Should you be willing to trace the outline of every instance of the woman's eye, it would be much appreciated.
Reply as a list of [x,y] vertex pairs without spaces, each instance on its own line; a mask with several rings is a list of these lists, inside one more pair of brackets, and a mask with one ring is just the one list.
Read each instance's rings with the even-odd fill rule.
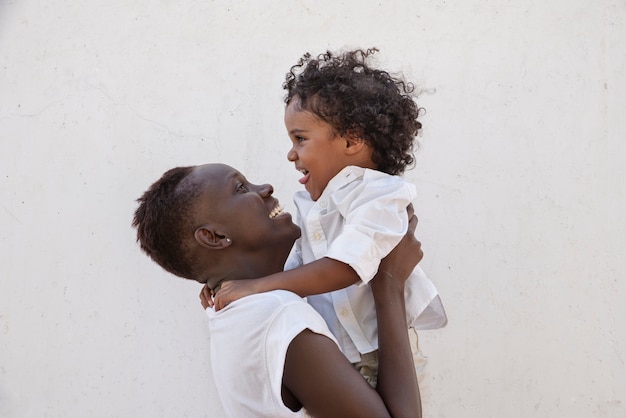
[[247,192],[248,190],[248,189],[244,184],[240,183],[236,186],[236,191],[239,192]]

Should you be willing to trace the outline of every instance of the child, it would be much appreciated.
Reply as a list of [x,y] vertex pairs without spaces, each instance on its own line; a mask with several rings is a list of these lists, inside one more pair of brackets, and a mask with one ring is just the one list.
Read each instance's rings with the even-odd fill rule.
[[[413,162],[412,151],[414,139],[422,125],[417,120],[419,110],[411,95],[412,85],[368,65],[367,58],[378,50],[353,51],[338,55],[328,52],[314,59],[307,53],[288,73],[283,87],[288,91],[286,96],[285,125],[293,145],[287,157],[304,176],[298,181],[305,186],[306,191],[296,193],[294,200],[298,210],[298,221],[302,234],[285,266],[287,271],[271,275],[259,280],[224,282],[216,294],[215,306],[218,310],[230,302],[246,295],[277,289],[290,290],[304,297],[322,316],[337,339],[344,354],[375,387],[376,380],[376,351],[378,347],[375,310],[371,290],[367,284],[377,272],[381,259],[392,250],[406,232],[408,224],[407,208],[415,197],[415,188],[398,176]],[[447,319],[436,289],[420,268],[416,268],[407,282],[405,294],[408,325],[416,329],[432,329],[445,326]]]

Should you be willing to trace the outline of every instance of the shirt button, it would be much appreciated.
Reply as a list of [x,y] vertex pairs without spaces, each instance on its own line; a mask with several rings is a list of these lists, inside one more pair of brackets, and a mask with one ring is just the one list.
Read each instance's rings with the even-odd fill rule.
[[327,207],[327,201],[324,199],[323,199],[319,201],[319,206],[324,209]]
[[347,309],[346,308],[342,308],[340,311],[340,315],[343,317],[349,316],[348,315],[349,313]]
[[316,232],[312,234],[314,235],[312,236],[313,240],[317,240],[316,241],[320,239],[321,237],[320,233]]

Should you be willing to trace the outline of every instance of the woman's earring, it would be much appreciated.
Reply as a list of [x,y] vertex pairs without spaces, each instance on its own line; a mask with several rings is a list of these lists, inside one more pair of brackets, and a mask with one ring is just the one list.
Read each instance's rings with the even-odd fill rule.
[[226,238],[226,242],[229,243],[231,243],[232,242],[230,238]]

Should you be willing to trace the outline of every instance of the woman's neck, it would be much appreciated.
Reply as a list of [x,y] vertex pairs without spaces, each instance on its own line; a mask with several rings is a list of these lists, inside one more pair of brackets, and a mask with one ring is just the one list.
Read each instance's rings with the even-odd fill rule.
[[223,266],[217,270],[210,273],[207,282],[210,288],[215,289],[224,281],[231,280],[256,279],[283,271],[286,257],[277,257],[276,254],[266,254],[254,256],[249,254],[245,257],[237,257],[230,260],[227,266]]

